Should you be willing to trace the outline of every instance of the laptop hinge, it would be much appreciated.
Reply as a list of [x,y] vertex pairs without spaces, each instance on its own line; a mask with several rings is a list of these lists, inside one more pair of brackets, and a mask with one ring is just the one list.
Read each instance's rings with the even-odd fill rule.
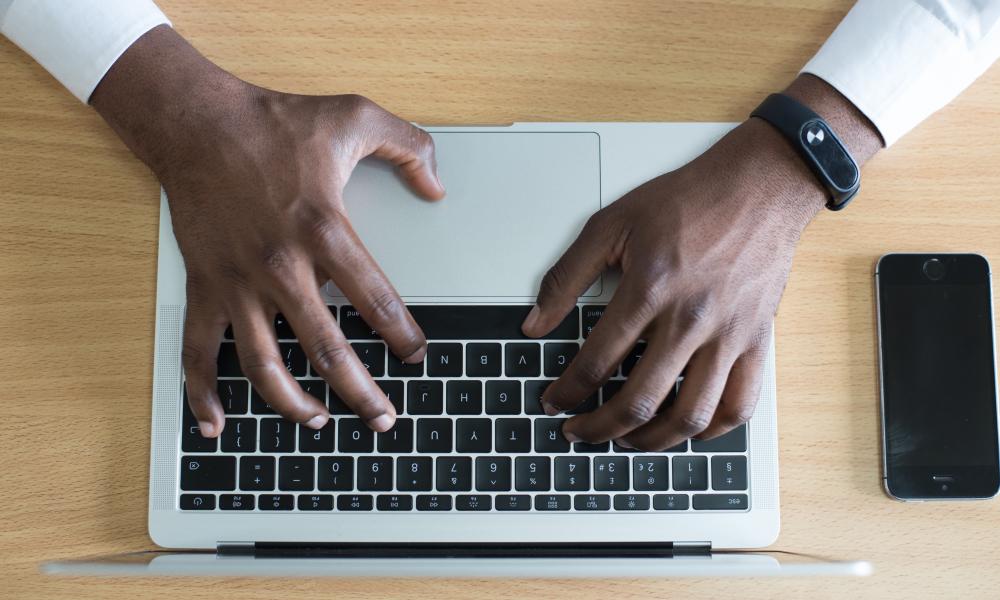
[[259,558],[451,558],[508,558],[531,557],[570,558],[588,557],[611,558],[632,557],[667,558],[677,556],[709,555],[711,551],[711,542],[647,542],[519,543],[442,543],[432,542],[410,543],[371,543],[365,542],[347,543],[233,542],[221,542],[216,545],[219,556],[253,556]]

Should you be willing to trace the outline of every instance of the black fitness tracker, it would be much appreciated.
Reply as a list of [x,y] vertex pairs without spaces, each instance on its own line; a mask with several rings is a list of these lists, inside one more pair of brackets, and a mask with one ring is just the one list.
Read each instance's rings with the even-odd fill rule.
[[785,136],[811,169],[830,195],[826,208],[835,211],[843,209],[857,193],[860,186],[860,171],[856,162],[843,144],[824,120],[806,106],[783,94],[770,94],[749,116],[761,118],[769,123]]

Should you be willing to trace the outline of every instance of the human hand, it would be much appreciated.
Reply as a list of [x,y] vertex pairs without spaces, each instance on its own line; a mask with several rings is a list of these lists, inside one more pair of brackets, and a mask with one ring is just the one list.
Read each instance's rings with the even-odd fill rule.
[[[621,391],[597,410],[568,418],[562,431],[569,441],[602,442],[613,439],[625,446],[650,451],[667,449],[691,437],[716,437],[749,420],[755,407],[773,319],[790,270],[792,256],[803,229],[824,205],[827,195],[789,144],[768,123],[751,118],[686,166],[649,181],[593,215],[575,241],[544,277],[535,307],[522,328],[531,337],[543,336],[559,323],[603,270],[613,266],[622,269],[621,281],[604,314],[562,376],[545,390],[541,401],[548,415],[572,409],[589,397],[610,377],[640,337],[649,344]],[[873,126],[858,134],[867,122],[850,104],[830,120],[837,130],[849,129],[845,141],[862,163],[882,144]],[[812,106],[847,102],[823,82],[798,80],[790,91],[814,100],[814,93],[828,94]],[[663,404],[683,371],[686,375],[672,406]]]
[[282,363],[273,323],[279,311],[288,320],[313,367],[352,410],[377,432],[391,428],[397,415],[349,345],[320,295],[320,285],[332,279],[396,355],[406,362],[423,361],[427,340],[394,289],[353,230],[344,210],[341,193],[354,167],[364,156],[373,155],[395,164],[400,175],[417,194],[429,200],[443,198],[444,190],[437,177],[431,136],[360,96],[302,96],[275,92],[250,85],[215,67],[170,28],[160,27],[143,37],[118,61],[92,97],[92,103],[140,158],[152,168],[167,192],[174,231],[187,270],[187,308],[184,328],[183,359],[189,404],[204,436],[217,437],[226,422],[216,388],[216,361],[225,328],[231,324],[242,371],[268,404],[285,418],[318,429],[330,419],[325,403],[304,392]]

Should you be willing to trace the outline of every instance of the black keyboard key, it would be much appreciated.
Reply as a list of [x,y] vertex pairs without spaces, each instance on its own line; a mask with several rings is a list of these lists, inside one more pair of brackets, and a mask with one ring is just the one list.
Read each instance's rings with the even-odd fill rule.
[[695,494],[693,497],[693,508],[696,510],[745,510],[749,508],[748,498],[748,494]]
[[362,491],[391,491],[393,487],[393,459],[389,457],[360,457],[357,463],[357,490]]
[[610,497],[605,494],[581,494],[574,496],[574,508],[578,511],[605,511],[610,510]]
[[323,379],[300,379],[298,382],[303,391],[317,399],[322,404],[327,404],[327,400],[328,384]]
[[707,457],[703,456],[679,456],[673,458],[673,469],[674,489],[679,491],[696,490],[708,490],[708,480]]
[[535,452],[542,453],[565,453],[569,451],[570,444],[563,435],[562,431],[562,427],[566,420],[562,418],[538,418],[534,420],[534,444]]
[[447,382],[446,391],[446,412],[450,415],[480,415],[483,409],[482,392],[482,385],[480,381],[472,380],[453,380]]
[[350,457],[323,457],[318,460],[317,479],[317,489],[324,491],[354,491],[354,459]]
[[507,457],[477,457],[476,462],[476,491],[511,491],[511,459]]
[[448,511],[452,509],[452,496],[432,494],[433,495],[418,495],[416,499],[416,507],[418,511]]
[[436,461],[436,489],[443,492],[472,491],[472,460],[468,457],[438,457]]
[[524,382],[524,413],[530,415],[545,415],[544,411],[541,406],[541,398],[545,390],[552,382],[552,380],[528,380]]
[[384,344],[380,342],[369,342],[367,343],[352,343],[351,346],[357,355],[360,361],[372,377],[380,377],[385,375],[386,348]]
[[354,413],[352,409],[335,393],[333,389],[330,389],[328,396],[328,405],[331,415],[353,415]]
[[601,393],[602,397],[602,403],[605,404],[615,395],[621,390],[625,382],[624,380],[609,380],[602,387]]
[[653,497],[653,508],[658,511],[687,510],[689,506],[689,497],[684,494],[655,494]]
[[462,453],[489,453],[493,450],[492,439],[493,422],[489,418],[461,418],[456,420],[456,451]]
[[376,497],[376,508],[380,511],[408,511],[412,510],[413,504],[413,499],[411,495],[397,494],[383,494]]
[[536,343],[507,343],[505,349],[505,376],[510,377],[538,377],[541,372],[541,360],[540,345]]
[[508,494],[500,494],[495,497],[495,507],[497,511],[527,511],[531,510],[532,501],[530,495],[526,495],[518,494],[514,495]]
[[247,453],[256,451],[257,437],[257,420],[252,418],[227,418],[221,437],[221,446],[223,452],[239,453]]
[[439,415],[443,413],[444,404],[443,399],[443,382],[436,380],[410,380],[407,385],[407,399],[406,412],[411,415]]
[[247,380],[219,380],[217,384],[217,391],[225,413],[236,415],[245,414],[248,408],[249,386]]
[[409,453],[413,452],[413,420],[409,418],[403,418],[401,417],[396,419],[395,423],[391,429],[385,432],[376,433],[376,437],[378,442],[378,452],[387,454],[398,453]]
[[595,457],[593,461],[594,481],[594,489],[601,491],[624,491],[629,489],[629,458],[617,456]]
[[374,432],[369,428],[359,418],[339,418],[338,423],[339,452],[344,453],[372,453],[374,446]]
[[554,479],[556,491],[585,491],[590,489],[590,458],[583,456],[574,456],[568,457],[563,456],[555,458]]
[[507,380],[500,380],[498,381],[487,381],[485,386],[486,392],[486,413],[492,415],[506,414],[511,415],[521,414],[521,384],[519,381]]
[[279,340],[293,340],[297,338],[291,327],[289,321],[280,313],[275,316],[274,325],[276,336]]
[[630,511],[634,510],[643,511],[649,510],[650,506],[650,497],[645,494],[619,494],[614,496],[614,509],[621,511]]
[[216,506],[216,497],[212,494],[181,494],[179,506],[181,510],[214,510]]
[[588,305],[583,307],[581,312],[582,326],[582,336],[584,339],[588,338],[593,329],[603,314],[606,308],[606,305]]
[[304,352],[297,342],[281,342],[279,345],[279,351],[286,369],[295,377],[305,377],[307,374],[307,360]]
[[570,496],[563,494],[548,494],[544,495],[535,495],[534,506],[536,511],[569,511],[571,506]]
[[329,454],[334,452],[335,446],[335,438],[336,424],[334,419],[330,419],[321,429],[317,430],[305,427],[304,425],[299,425],[298,434],[299,451],[303,453],[318,453]]
[[252,388],[250,396],[251,399],[250,406],[252,414],[259,415],[265,414],[270,415],[276,414],[274,410],[270,407],[259,393],[256,388]]
[[180,486],[183,491],[202,491],[221,490],[228,491],[236,489],[236,458],[231,456],[183,456],[181,463]]
[[520,491],[547,491],[551,490],[550,475],[550,457],[527,456],[522,456],[515,459],[515,490]]
[[466,346],[466,375],[473,377],[500,377],[502,369],[501,360],[502,356],[501,345],[497,343],[468,343]]
[[417,420],[416,444],[418,453],[448,453],[452,451],[452,434],[453,420],[446,418],[425,418]]
[[378,333],[368,325],[363,319],[357,309],[349,305],[341,307],[338,323],[347,340],[372,340],[379,339]]
[[337,497],[337,510],[342,511],[369,511],[373,510],[373,499],[371,495],[341,495]]
[[301,511],[332,511],[334,506],[333,496],[326,494],[304,494],[297,497],[297,508]]
[[279,458],[278,488],[282,491],[310,491],[314,489],[314,457],[284,456]]
[[640,342],[635,345],[625,357],[621,366],[622,375],[628,377],[641,358],[646,348],[646,343]]
[[703,440],[691,439],[691,448],[693,452],[745,452],[747,448],[747,441],[746,436],[747,426],[744,424],[727,433],[715,438],[711,440]]
[[217,375],[220,377],[244,377],[243,373],[240,367],[235,343],[229,342],[224,342],[220,344],[220,349],[217,361]]
[[457,511],[490,511],[492,504],[492,500],[491,496],[483,494],[464,494],[456,496],[455,501]]
[[291,511],[294,507],[294,496],[290,494],[270,494],[259,496],[259,504],[258,508],[263,511]]
[[239,488],[244,491],[270,491],[275,489],[275,457],[245,456],[240,458]]
[[646,491],[664,491],[668,489],[669,480],[668,469],[668,457],[656,456],[637,456],[632,458],[633,485],[634,489]]
[[[408,308],[428,340],[452,340],[457,339],[480,340],[521,340],[526,339],[520,328],[532,305],[415,305]],[[568,340],[577,340],[579,335],[579,309],[574,307],[562,322],[543,339]]]
[[579,350],[579,344],[575,343],[546,343],[544,346],[544,375],[547,377],[560,377]]
[[462,375],[463,363],[462,345],[458,343],[429,343],[425,360],[427,364],[427,374],[431,377],[458,377]]
[[714,456],[711,460],[711,469],[712,489],[730,491],[747,490],[747,460],[745,456]]
[[573,445],[573,451],[577,453],[606,453],[609,451],[610,443],[608,442],[599,443],[575,442]]
[[396,488],[401,491],[432,491],[432,459],[428,457],[399,457],[397,461]]
[[404,412],[404,385],[402,381],[394,380],[376,380],[375,382],[389,400],[394,407],[398,416]]
[[187,452],[215,452],[218,446],[218,438],[205,438],[202,434],[199,426],[185,398],[182,409],[183,413],[182,426],[182,451]]
[[513,453],[525,453],[531,451],[531,441],[532,435],[530,418],[500,418],[495,420],[495,445],[498,452],[506,454]]
[[219,506],[220,510],[249,511],[254,510],[256,503],[256,497],[252,494],[222,494],[219,498]]
[[279,418],[265,418],[260,420],[260,448],[261,452],[270,453],[287,453],[294,452],[295,446],[295,439],[296,425]]
[[417,363],[405,363],[399,358],[390,352],[387,359],[388,367],[388,375],[391,377],[422,377],[424,374],[424,361]]

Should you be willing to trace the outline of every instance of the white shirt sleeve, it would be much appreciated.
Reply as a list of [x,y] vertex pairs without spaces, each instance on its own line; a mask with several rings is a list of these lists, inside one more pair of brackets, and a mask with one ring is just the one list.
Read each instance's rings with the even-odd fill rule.
[[926,118],[952,100],[990,66],[1000,55],[1000,0],[859,0],[815,56],[802,70],[822,78],[850,100],[879,129],[887,148]]
[[171,24],[152,0],[0,0],[0,32],[31,56],[78,98],[85,103],[106,73],[120,56],[142,35],[160,24]]

